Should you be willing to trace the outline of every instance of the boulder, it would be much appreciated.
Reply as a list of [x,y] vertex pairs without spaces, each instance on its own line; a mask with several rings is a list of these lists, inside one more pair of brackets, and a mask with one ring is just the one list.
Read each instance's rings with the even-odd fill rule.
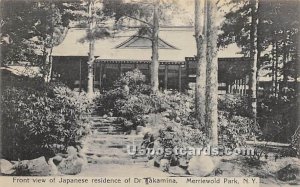
[[149,167],[154,167],[155,165],[155,161],[156,160],[152,159],[148,161],[146,166]]
[[57,165],[62,161],[63,157],[59,155],[57,155],[52,158],[52,162],[56,165]]
[[214,171],[215,167],[215,164],[210,156],[206,156],[202,155],[203,156],[195,156],[190,159],[187,170],[188,170],[189,173],[196,176],[201,177],[207,176]]
[[161,159],[160,162],[160,170],[164,172],[165,172],[169,171],[170,165],[170,163],[168,159]]
[[163,117],[164,117],[168,118],[170,115],[170,113],[168,112],[165,112],[161,113]]
[[185,158],[180,157],[178,160],[179,164],[179,166],[186,168],[188,167],[188,160]]
[[78,154],[77,149],[71,146],[70,145],[67,149],[67,153],[68,155],[67,157],[62,159],[60,163],[58,164],[57,168],[60,173],[69,175],[73,175],[77,174],[81,172],[82,168],[85,164],[86,160],[79,155]]
[[50,175],[53,176],[60,175],[60,172],[59,172],[57,167],[53,160],[54,160],[54,158],[50,158],[48,161],[49,167],[50,165]]
[[138,135],[142,134],[143,128],[145,127],[138,125],[136,128],[136,134]]
[[172,166],[174,167],[170,167],[168,172],[175,175],[186,175],[187,173],[188,172],[184,169],[178,166]]
[[177,116],[175,119],[175,122],[180,123],[181,122],[181,118]]
[[144,127],[141,132],[141,133],[144,137],[147,133],[151,133],[152,131],[152,129],[147,127]]
[[0,174],[3,175],[12,175],[16,172],[15,171],[13,164],[9,162],[10,161],[4,159],[0,159]]
[[278,171],[277,172],[276,174],[278,179],[282,181],[288,181],[295,180],[299,174],[299,169],[296,165],[288,164],[287,166],[283,168]]
[[44,156],[31,160],[24,160],[17,163],[16,167],[17,171],[17,175],[21,175],[38,176],[49,176],[50,174],[51,168],[46,161],[45,157]]
[[74,175],[80,173],[84,164],[84,160],[83,159],[76,156],[70,156],[66,158],[65,158],[61,161],[57,167],[59,172],[63,174],[70,175]]
[[136,135],[136,130],[131,130],[130,133],[130,135]]
[[68,147],[67,148],[67,152],[68,156],[72,156],[77,155],[77,149],[75,147],[71,146],[70,146]]

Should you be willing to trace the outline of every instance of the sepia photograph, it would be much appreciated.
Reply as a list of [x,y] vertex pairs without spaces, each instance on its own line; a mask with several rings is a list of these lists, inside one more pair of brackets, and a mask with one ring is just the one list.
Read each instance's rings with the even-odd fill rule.
[[299,56],[300,0],[0,0],[0,97],[0,186],[40,186],[45,185],[104,186],[108,185],[119,186],[258,186],[266,187],[281,186],[300,186],[300,94],[300,67]]

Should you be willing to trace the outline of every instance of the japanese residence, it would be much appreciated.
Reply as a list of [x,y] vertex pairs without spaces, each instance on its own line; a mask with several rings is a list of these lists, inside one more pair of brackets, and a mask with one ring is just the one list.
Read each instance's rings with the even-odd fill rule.
[[[137,68],[149,78],[150,74],[151,52],[151,40],[145,36],[138,35],[138,28],[133,28],[118,32],[109,37],[95,40],[94,86],[95,91],[106,89],[123,73]],[[159,83],[160,89],[166,89],[183,91],[194,85],[196,78],[196,63],[195,58],[196,50],[196,46],[193,27],[161,27],[159,34],[159,59],[160,63],[159,70]],[[87,34],[87,30],[83,28],[69,28],[62,43],[53,49],[53,68],[52,81],[58,80],[62,81],[70,87],[80,91],[86,89],[88,68],[87,64],[89,47],[89,42],[85,39]],[[240,49],[235,45],[230,45],[229,47],[218,51],[218,69],[219,89],[220,93],[237,93],[243,95],[247,93],[250,66],[249,59],[244,57],[239,53]]]

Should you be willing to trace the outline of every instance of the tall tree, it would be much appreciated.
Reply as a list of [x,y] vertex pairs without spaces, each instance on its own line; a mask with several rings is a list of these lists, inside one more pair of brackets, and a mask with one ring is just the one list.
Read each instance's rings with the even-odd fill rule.
[[[94,56],[95,41],[93,36],[91,36],[89,40],[89,45],[88,64],[88,78],[87,93],[88,97],[92,97],[94,92],[94,59],[95,61]],[[93,14],[94,8],[94,0],[89,0],[88,8],[89,18],[89,31],[88,31],[90,34],[94,32],[94,18]]]
[[250,39],[250,56],[251,66],[250,83],[249,83],[251,99],[251,103],[252,111],[255,122],[256,124],[257,110],[257,63],[258,59],[257,44],[257,37],[258,17],[258,12],[257,14],[258,6],[258,0],[252,0],[251,5],[251,20]]
[[[207,28],[206,21],[206,8],[207,0],[204,1],[200,0],[195,0],[195,35],[197,51],[196,59],[197,61],[196,85],[195,90],[195,102],[197,118],[201,127],[205,127],[206,113],[205,109],[206,103],[206,64],[207,66],[206,59],[206,48],[207,44],[206,33],[206,26]],[[202,6],[201,4],[202,1]]]
[[207,63],[207,71],[206,76],[207,74],[206,83],[207,87],[206,88],[206,124],[209,128],[209,134],[211,145],[216,146],[218,145],[218,111],[217,107],[218,103],[218,69],[217,46],[218,37],[217,16],[217,0],[208,0],[207,5],[207,53],[206,57]]
[[158,44],[159,38],[159,24],[162,22],[167,24],[171,17],[166,14],[167,11],[171,11],[175,12],[179,9],[176,2],[171,2],[158,0],[140,1],[130,1],[126,3],[122,0],[104,0],[104,12],[109,15],[114,15],[116,21],[116,25],[122,27],[124,23],[129,20],[134,20],[141,23],[137,25],[142,27],[139,32],[142,38],[146,38],[151,40],[152,44],[152,54],[150,74],[150,80],[152,91],[155,95],[159,90],[159,79],[158,75],[159,65],[159,48]]
[[159,66],[159,53],[158,49],[159,35],[159,0],[155,0],[153,7],[153,18],[152,37],[152,54],[151,73],[151,85],[152,91],[154,94],[158,92],[159,88],[159,80],[158,76]]

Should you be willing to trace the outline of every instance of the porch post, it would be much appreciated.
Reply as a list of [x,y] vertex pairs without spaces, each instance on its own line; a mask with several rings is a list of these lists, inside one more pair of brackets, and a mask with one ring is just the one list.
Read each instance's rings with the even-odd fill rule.
[[122,69],[121,64],[122,63],[118,64],[119,74],[120,78],[122,75]]
[[82,61],[80,57],[79,64],[79,82],[80,80],[79,88],[80,93],[82,90]]
[[102,84],[102,64],[101,62],[100,62],[99,66],[100,64],[99,71],[99,91],[101,94]]
[[180,93],[182,89],[182,79],[181,81],[182,74],[181,65],[179,65],[178,70],[178,74],[179,78],[178,79],[178,85],[179,83],[178,87]]
[[241,79],[239,79],[237,80],[238,84],[238,94],[241,95]]
[[164,90],[167,90],[168,82],[168,66],[166,63],[165,67],[164,78]]
[[186,65],[186,80],[184,84],[188,87],[189,85],[189,63],[186,59],[185,63]]
[[247,95],[247,75],[244,79],[244,95]]

